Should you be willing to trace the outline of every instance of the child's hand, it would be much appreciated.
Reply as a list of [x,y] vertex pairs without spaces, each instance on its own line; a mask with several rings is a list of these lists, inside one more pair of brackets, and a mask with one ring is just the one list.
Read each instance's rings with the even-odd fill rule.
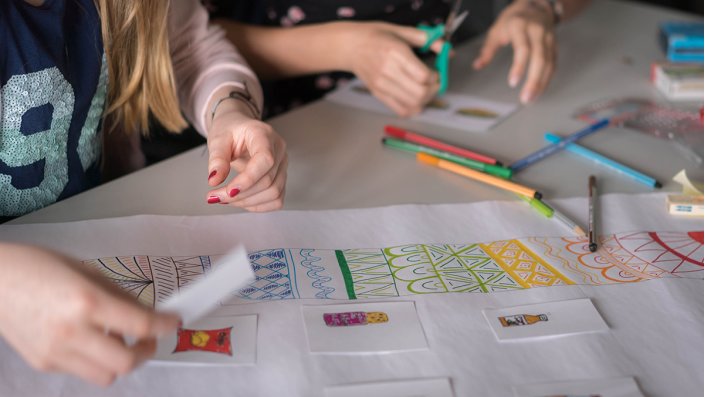
[[520,95],[521,102],[527,103],[535,99],[545,90],[554,72],[557,52],[554,29],[554,18],[550,5],[546,4],[541,0],[516,0],[501,13],[489,31],[482,49],[473,64],[474,68],[479,69],[483,68],[489,64],[500,47],[511,44],[514,51],[514,59],[508,77],[508,83],[512,88],[518,85],[527,69],[525,82]]
[[248,115],[240,109],[231,107],[240,105],[234,99],[221,103],[213,120],[208,136],[207,142],[209,153],[209,185],[216,186],[225,181],[232,167],[239,173],[225,186],[210,191],[206,199],[208,203],[226,203],[255,212],[261,212],[281,209],[283,205],[288,162],[285,143],[281,136],[277,134],[271,126]]
[[[363,81],[372,94],[400,116],[407,117],[420,113],[428,102],[437,94],[439,87],[438,74],[423,63],[414,53],[412,48],[424,46],[428,35],[417,28],[378,22],[368,22],[345,25],[351,27],[349,43],[342,43],[349,48],[346,56],[350,71]],[[436,41],[431,48],[435,52],[440,51],[442,41]]]
[[[129,372],[154,353],[156,337],[177,328],[178,320],[175,316],[157,313],[137,303],[134,299],[79,263],[55,253],[32,247],[0,243],[0,332],[11,345],[35,368],[46,371],[69,373],[100,385],[109,385],[118,376]],[[123,340],[123,335],[135,338],[139,341],[133,346],[127,346]]]

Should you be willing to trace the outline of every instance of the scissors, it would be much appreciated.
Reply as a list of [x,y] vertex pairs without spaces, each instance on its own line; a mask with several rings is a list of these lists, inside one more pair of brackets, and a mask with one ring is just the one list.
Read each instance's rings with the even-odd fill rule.
[[440,86],[438,95],[442,95],[447,91],[449,76],[449,58],[452,47],[450,40],[452,36],[468,15],[467,9],[460,14],[460,9],[462,0],[454,0],[453,5],[444,24],[439,24],[435,26],[419,25],[418,28],[427,34],[427,39],[424,45],[421,49],[422,54],[428,52],[432,44],[439,39],[443,39],[443,44],[441,50],[436,57],[435,66],[439,73],[440,77]]

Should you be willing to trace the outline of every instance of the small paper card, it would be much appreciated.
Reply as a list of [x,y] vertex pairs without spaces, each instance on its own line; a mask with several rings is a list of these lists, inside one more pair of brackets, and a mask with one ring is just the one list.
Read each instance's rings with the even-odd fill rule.
[[166,311],[178,313],[185,325],[189,325],[217,307],[220,301],[227,298],[233,292],[256,280],[245,247],[239,246],[219,260],[212,270],[199,280],[187,286],[182,290],[168,298],[165,302],[157,303],[156,309],[160,311]]
[[624,378],[600,379],[538,384],[529,385],[513,386],[515,397],[644,397],[634,379],[630,377]]
[[161,364],[173,363],[184,364],[218,365],[239,364],[254,364],[256,360],[257,315],[245,315],[241,316],[203,318],[189,325],[178,328],[173,334],[158,339],[157,351],[153,360]]
[[314,353],[361,353],[384,352],[427,349],[428,345],[413,302],[382,302],[378,303],[303,306],[302,310],[310,351]]
[[453,397],[452,389],[448,378],[435,378],[431,379],[420,379],[397,381],[381,382],[335,386],[325,388],[325,397],[383,397]]
[[[516,110],[517,106],[513,104],[492,101],[464,94],[448,93],[430,102],[422,113],[410,119],[466,131],[483,132],[488,130],[501,120]],[[326,99],[335,103],[383,114],[394,115],[393,111],[372,95],[361,81],[355,80],[345,86],[330,93]]]
[[531,338],[543,338],[590,332],[607,331],[608,327],[589,299],[569,300],[528,305],[499,309],[484,309],[483,313],[499,341],[510,341]]

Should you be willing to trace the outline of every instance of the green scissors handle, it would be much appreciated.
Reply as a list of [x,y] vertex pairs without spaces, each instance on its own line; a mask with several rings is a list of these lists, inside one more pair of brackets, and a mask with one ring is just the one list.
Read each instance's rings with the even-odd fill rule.
[[[449,79],[449,59],[452,46],[448,41],[444,42],[440,51],[436,58],[435,65],[440,77],[440,86],[438,96],[442,95],[447,91]],[[420,50],[423,54],[429,51],[432,44],[437,40],[442,38],[445,32],[444,30],[445,26],[442,24],[435,25],[437,26],[418,25],[418,29],[424,31],[427,35],[427,40]]]

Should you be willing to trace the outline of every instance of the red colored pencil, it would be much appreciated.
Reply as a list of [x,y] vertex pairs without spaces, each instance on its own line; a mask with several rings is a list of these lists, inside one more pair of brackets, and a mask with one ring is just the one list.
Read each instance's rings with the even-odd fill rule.
[[464,148],[454,146],[432,138],[428,137],[391,125],[387,125],[384,129],[388,136],[425,146],[450,153],[466,158],[494,165],[503,165],[495,159],[472,151]]

